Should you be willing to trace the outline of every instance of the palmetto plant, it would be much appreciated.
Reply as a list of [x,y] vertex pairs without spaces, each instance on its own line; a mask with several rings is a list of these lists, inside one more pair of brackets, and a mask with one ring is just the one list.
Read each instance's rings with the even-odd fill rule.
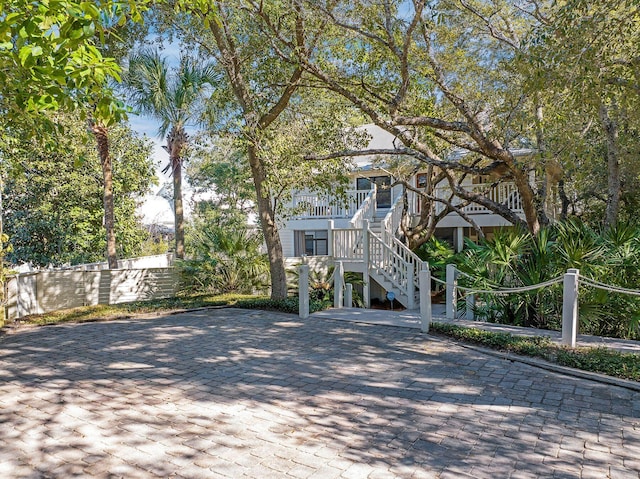
[[[542,229],[538,236],[532,237],[529,233],[513,229],[501,231],[492,239],[472,247],[455,258],[458,269],[465,273],[458,281],[461,285],[484,290],[499,287],[518,287],[538,284],[562,275],[570,268],[579,268],[581,275],[613,285],[640,290],[640,273],[637,266],[640,259],[640,227],[632,225],[620,225],[600,231],[592,228],[577,220],[571,220]],[[561,325],[562,303],[562,285],[555,285],[527,292],[507,295],[481,294],[476,313],[480,317],[493,321],[528,326],[557,329]],[[640,301],[637,297],[618,294],[583,286],[579,291],[580,325],[582,333],[635,338],[640,337],[638,326],[640,322]]]
[[173,178],[176,252],[177,258],[184,258],[184,219],[182,197],[182,167],[189,141],[187,127],[202,122],[205,103],[207,97],[220,79],[211,63],[202,64],[195,59],[187,56],[181,57],[178,68],[172,69],[167,58],[161,56],[158,51],[142,50],[130,56],[127,70],[123,76],[123,82],[127,90],[129,99],[140,114],[149,116],[160,122],[158,132],[160,137],[166,138],[167,144],[165,148],[169,155],[169,163],[165,169],[170,172]]
[[236,293],[247,293],[262,292],[266,290],[268,286],[269,264],[266,255],[261,253],[262,237],[258,232],[240,228],[229,229],[216,226],[206,226],[194,234],[193,246],[193,258],[178,263],[182,279],[183,289],[191,292]]

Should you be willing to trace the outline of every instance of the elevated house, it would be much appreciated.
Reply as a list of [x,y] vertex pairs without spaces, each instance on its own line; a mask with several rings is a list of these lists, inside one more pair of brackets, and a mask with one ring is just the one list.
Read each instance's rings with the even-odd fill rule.
[[[350,172],[351,184],[345,198],[308,191],[296,191],[292,197],[293,216],[287,220],[280,230],[284,254],[289,264],[308,262],[313,266],[342,261],[345,270],[363,274],[363,299],[367,307],[373,298],[384,299],[389,291],[393,292],[396,300],[410,310],[418,307],[418,276],[420,269],[428,266],[401,242],[400,221],[415,221],[419,214],[420,204],[416,194],[410,192],[408,218],[403,219],[403,185],[394,185],[395,180],[385,168],[376,165],[372,158],[361,157],[354,170]],[[507,206],[520,217],[524,217],[520,197],[514,184],[509,182],[494,184],[487,178],[469,176],[464,185],[472,190],[481,191],[491,199]],[[477,239],[477,231],[462,215],[451,211],[436,226],[435,237],[448,241],[457,251],[462,249],[464,238]],[[487,237],[497,228],[511,226],[510,222],[481,205],[473,203],[465,204],[455,197],[451,203],[460,205],[460,209],[480,227]],[[394,137],[373,124],[366,127],[372,138],[368,149],[392,148]],[[423,188],[427,173],[426,169],[417,171],[408,181],[417,188]],[[449,186],[437,186],[433,195],[443,198],[452,197]],[[436,214],[444,210],[445,204],[435,203]],[[530,155],[532,150],[521,150],[516,155]]]

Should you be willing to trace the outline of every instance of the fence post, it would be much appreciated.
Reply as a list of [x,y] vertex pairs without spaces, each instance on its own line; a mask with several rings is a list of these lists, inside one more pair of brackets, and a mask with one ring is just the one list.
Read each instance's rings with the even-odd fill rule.
[[366,309],[370,307],[370,280],[369,276],[370,260],[369,233],[368,235],[369,225],[369,221],[365,219],[363,222],[362,232],[363,260],[363,301]]
[[338,261],[335,265],[334,274],[334,308],[343,308],[343,294],[344,274],[344,270],[342,261]]
[[328,230],[327,251],[327,255],[330,257],[334,256],[334,236],[333,232],[334,228],[334,221],[332,220],[328,220]]
[[308,318],[309,314],[309,265],[304,264],[299,267],[299,317],[303,319]]
[[420,307],[421,325],[421,331],[428,334],[432,318],[431,291],[431,276],[429,268],[423,269],[419,272]]
[[471,293],[468,293],[465,298],[466,302],[465,319],[470,320],[475,320],[475,294]]
[[348,308],[354,307],[353,306],[353,286],[350,282],[344,285],[346,286],[345,287],[344,306]]
[[562,334],[562,344],[574,348],[576,343],[578,324],[578,293],[579,273],[579,269],[568,269],[564,276],[563,289],[563,311]]
[[408,309],[412,310],[415,309],[415,290],[414,275],[415,273],[414,268],[414,264],[410,261],[407,266],[407,279],[408,283],[407,285],[408,305]]
[[457,271],[455,265],[451,264],[446,264],[446,315],[447,319],[454,319],[456,315],[457,303],[456,305],[457,289]]

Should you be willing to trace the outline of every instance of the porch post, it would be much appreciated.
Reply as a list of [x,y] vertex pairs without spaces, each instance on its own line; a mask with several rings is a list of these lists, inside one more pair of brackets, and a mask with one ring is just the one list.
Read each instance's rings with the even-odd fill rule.
[[410,261],[407,266],[407,277],[408,285],[407,283],[408,306],[409,310],[415,309],[415,288],[414,277],[415,273],[414,268],[414,264]]
[[334,308],[343,308],[343,291],[344,277],[344,273],[343,262],[339,261],[335,263],[334,276]]
[[446,315],[447,319],[454,319],[456,314],[457,304],[456,306],[457,286],[457,271],[455,265],[451,264],[446,264]]
[[466,300],[466,306],[465,319],[470,320],[475,320],[475,310],[474,312],[475,304],[475,294],[473,293],[467,293],[465,300]]
[[431,291],[431,276],[430,271],[427,267],[426,269],[422,269],[419,273],[420,303],[421,331],[428,334],[432,318]]
[[370,307],[370,278],[369,276],[370,260],[369,233],[368,235],[369,226],[369,222],[366,218],[364,221],[363,219],[362,236],[363,260],[363,301],[366,309]]
[[462,227],[457,227],[456,230],[456,252],[460,252],[463,250],[464,246],[464,228]]
[[304,264],[299,267],[299,316],[302,320],[308,318],[309,314],[309,265]]
[[334,226],[334,221],[332,220],[328,220],[328,230],[327,249],[327,253],[329,257],[333,257],[334,255],[334,232],[333,234]]
[[578,324],[578,295],[579,273],[579,269],[568,269],[564,276],[563,291],[563,312],[562,335],[562,344],[574,348],[576,344]]
[[350,282],[344,285],[346,286],[345,287],[344,306],[348,308],[354,307],[353,306],[353,286]]

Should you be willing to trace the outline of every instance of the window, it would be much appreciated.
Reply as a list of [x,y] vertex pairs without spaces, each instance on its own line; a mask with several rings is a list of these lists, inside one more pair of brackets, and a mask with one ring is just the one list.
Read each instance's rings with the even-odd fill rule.
[[295,231],[294,234],[295,243],[294,248],[294,252],[295,256],[300,256],[304,255],[311,256],[319,256],[328,255],[328,232],[325,230],[315,230],[311,231]]
[[418,188],[422,188],[426,187],[427,181],[427,173],[420,173],[416,175],[416,187]]

